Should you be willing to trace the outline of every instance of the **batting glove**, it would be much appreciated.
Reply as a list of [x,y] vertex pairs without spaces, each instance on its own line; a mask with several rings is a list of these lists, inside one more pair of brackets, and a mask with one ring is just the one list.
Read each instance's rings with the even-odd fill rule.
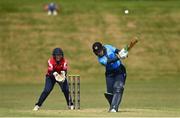
[[124,59],[128,57],[128,51],[123,48],[120,52],[119,50],[118,57],[120,57],[120,59]]

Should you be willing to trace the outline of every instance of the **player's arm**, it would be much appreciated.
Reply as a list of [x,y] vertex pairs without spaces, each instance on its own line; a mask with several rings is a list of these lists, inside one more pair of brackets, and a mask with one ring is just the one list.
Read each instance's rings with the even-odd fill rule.
[[120,59],[124,59],[128,57],[128,50],[124,49],[126,48],[121,49],[121,50],[110,45],[107,45],[109,49],[115,53],[116,54],[115,58],[108,60],[108,63],[111,63],[116,61]]
[[54,77],[55,77],[56,81],[60,82],[64,82],[66,78],[67,72],[67,62],[65,59],[62,63],[63,66],[61,71],[60,74],[56,72],[53,73]]
[[116,55],[117,56],[113,59],[109,60],[109,64],[110,63],[117,61],[119,59],[126,59],[124,58],[128,57],[128,50],[124,49],[126,48],[121,49],[121,50],[116,48],[112,46],[109,46],[109,47]]
[[119,59],[124,59],[128,57],[128,51],[124,48],[120,50],[117,55]]
[[[120,59],[118,55],[115,56],[115,57],[111,59],[107,58],[107,63],[106,61],[107,64],[115,62],[119,60]],[[116,54],[118,54],[120,50],[110,45],[106,45],[106,47],[110,49],[110,50]]]
[[108,48],[113,52],[117,54],[119,53],[117,52],[121,51],[117,48],[111,45],[106,45],[107,49]]
[[106,66],[106,65],[117,61],[118,59],[119,61],[119,57],[117,55],[112,59],[108,59],[106,56],[99,58],[99,62],[103,65]]
[[115,62],[119,60],[119,57],[117,55],[112,59],[107,59],[107,64]]
[[48,61],[48,74],[51,78],[52,77],[54,72],[55,72],[53,68],[53,64],[50,58]]
[[65,71],[61,71],[61,73],[60,74],[55,71],[54,73],[53,71],[54,78],[55,76],[56,81],[60,82],[64,82],[65,78]]
[[62,80],[63,83],[65,79],[66,79],[67,73],[67,68],[68,68],[67,64],[67,60],[64,59],[63,66],[63,71],[62,69],[60,76],[61,74]]
[[133,46],[134,48],[134,46],[138,41],[136,36],[135,39],[131,41],[129,45],[125,45],[127,46],[124,48],[120,51],[119,51],[118,55],[121,59],[125,59],[124,58],[128,57],[128,53]]
[[114,47],[110,45],[108,46],[111,50],[112,51],[116,54],[115,58],[111,59],[108,60],[108,63],[111,63],[117,61],[119,59],[125,59],[128,55],[128,50],[124,49],[126,48],[121,49],[121,50]]
[[116,48],[115,51],[115,52],[117,55],[120,51],[121,50]]
[[63,67],[61,73],[64,78],[66,78],[67,74],[67,70],[68,66],[67,61],[65,58],[63,62]]
[[53,60],[52,62],[50,58],[48,61],[48,76],[53,77],[57,80],[56,81],[60,82],[64,82],[65,78],[65,71],[60,73],[60,74],[54,70],[53,65]]

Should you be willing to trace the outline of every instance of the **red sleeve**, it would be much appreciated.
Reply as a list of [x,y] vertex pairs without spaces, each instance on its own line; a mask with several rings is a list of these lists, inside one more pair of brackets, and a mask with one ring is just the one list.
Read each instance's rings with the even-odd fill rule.
[[48,74],[50,74],[53,70],[53,61],[54,60],[50,59],[48,61]]
[[67,61],[68,60],[64,59],[63,64],[63,70],[67,71],[67,67],[68,69],[67,65]]

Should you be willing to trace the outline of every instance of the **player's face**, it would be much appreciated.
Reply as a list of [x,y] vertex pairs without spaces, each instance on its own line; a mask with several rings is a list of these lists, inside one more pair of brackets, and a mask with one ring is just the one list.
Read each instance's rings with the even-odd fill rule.
[[55,55],[55,57],[56,61],[60,61],[62,57],[62,55]]
[[102,55],[103,57],[104,53],[102,49],[99,53],[96,54],[101,57]]

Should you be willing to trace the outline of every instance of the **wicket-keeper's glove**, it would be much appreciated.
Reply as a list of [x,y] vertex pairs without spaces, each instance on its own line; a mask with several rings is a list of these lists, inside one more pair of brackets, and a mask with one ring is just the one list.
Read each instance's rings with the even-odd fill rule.
[[63,75],[61,70],[61,74],[59,74],[56,72],[53,73],[54,77],[55,77],[56,81],[60,82],[64,82],[65,78],[65,74],[64,73]]

